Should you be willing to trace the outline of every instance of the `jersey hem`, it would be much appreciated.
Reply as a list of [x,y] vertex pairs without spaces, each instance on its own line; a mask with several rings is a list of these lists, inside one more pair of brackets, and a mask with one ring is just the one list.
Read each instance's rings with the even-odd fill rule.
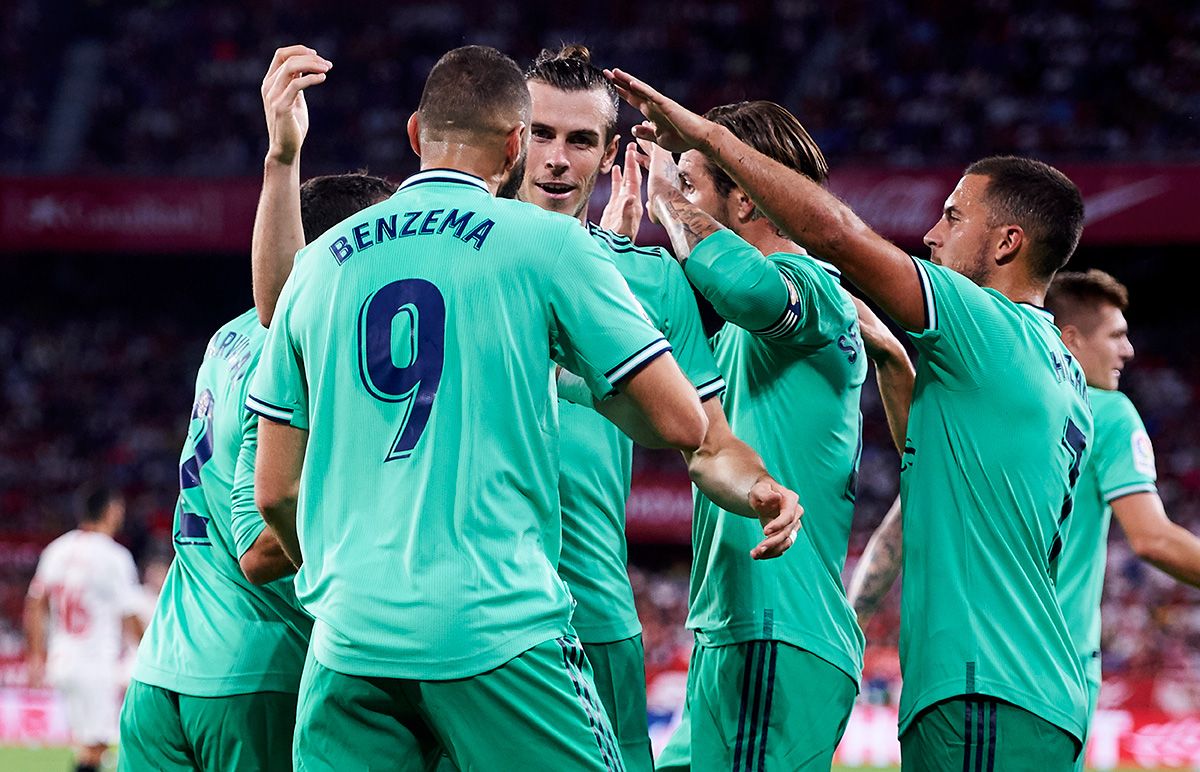
[[921,713],[936,704],[949,699],[982,696],[990,697],[1007,702],[1025,710],[1063,730],[1082,743],[1086,733],[1084,725],[1072,715],[1042,701],[1011,685],[977,679],[975,692],[966,692],[961,688],[962,678],[956,678],[951,681],[943,681],[925,689],[910,707],[901,709],[898,725],[898,737],[903,735]]
[[581,643],[592,645],[599,645],[620,642],[639,635],[643,632],[641,624],[637,621],[615,624],[590,626],[586,625],[580,625],[577,620],[572,620],[572,626]]
[[862,668],[862,654],[860,649],[857,657],[850,655],[834,641],[809,634],[789,634],[786,630],[780,634],[778,624],[774,635],[765,635],[761,633],[761,625],[755,625],[754,629],[723,628],[716,631],[706,631],[700,628],[688,626],[695,635],[696,643],[710,648],[766,640],[781,642],[802,649],[827,662],[844,673],[854,681],[856,689],[860,687]]
[[576,636],[568,621],[543,626],[509,639],[501,645],[492,647],[482,653],[476,652],[452,659],[411,660],[400,665],[403,654],[393,653],[367,657],[341,655],[323,640],[320,630],[324,625],[318,620],[314,626],[311,644],[313,656],[324,667],[344,675],[426,681],[446,681],[473,677],[495,670],[537,646],[563,636]]
[[230,683],[230,676],[226,674],[212,677],[194,676],[181,677],[178,673],[145,664],[137,664],[131,678],[141,683],[189,696],[204,697],[225,697],[265,692],[279,692],[298,695],[301,676],[300,668],[293,673],[276,672],[250,676],[235,676],[235,681]]

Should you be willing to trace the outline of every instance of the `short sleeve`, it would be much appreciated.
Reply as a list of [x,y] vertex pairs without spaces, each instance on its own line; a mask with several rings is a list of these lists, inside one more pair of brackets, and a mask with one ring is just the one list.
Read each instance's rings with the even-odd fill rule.
[[266,526],[257,509],[254,494],[254,480],[258,433],[257,421],[251,413],[245,413],[250,419],[244,429],[235,470],[231,499],[231,529],[236,557],[240,559],[255,542]]
[[681,369],[697,390],[701,401],[720,394],[726,387],[708,343],[693,293],[681,268],[672,259],[665,259],[663,281],[664,286],[665,334]]
[[760,337],[771,338],[806,349],[819,349],[835,341],[846,331],[847,322],[856,320],[856,315],[845,292],[841,288],[840,279],[811,259],[780,253],[768,256],[780,273],[789,292],[788,307],[774,329],[761,333]]
[[1134,407],[1124,395],[1116,395],[1109,416],[1097,417],[1098,443],[1092,459],[1102,497],[1109,502],[1127,495],[1144,492],[1156,492],[1156,468],[1152,444],[1141,419]]
[[618,386],[656,358],[671,351],[671,346],[661,332],[652,326],[612,261],[583,229],[573,225],[567,228],[558,259],[547,273],[545,291],[549,301],[554,326],[552,348],[556,361],[568,370],[586,378],[597,397],[605,397],[602,385]]
[[978,387],[980,374],[990,371],[993,363],[1008,361],[1015,347],[1016,332],[1003,310],[1004,301],[957,272],[922,259],[912,258],[919,277],[926,317],[923,331],[908,331],[918,351],[928,363],[931,374],[950,388],[966,389]]
[[247,409],[262,417],[300,429],[308,430],[307,384],[305,380],[302,355],[292,334],[291,327],[295,296],[294,288],[297,272],[293,271],[282,291],[246,401]]

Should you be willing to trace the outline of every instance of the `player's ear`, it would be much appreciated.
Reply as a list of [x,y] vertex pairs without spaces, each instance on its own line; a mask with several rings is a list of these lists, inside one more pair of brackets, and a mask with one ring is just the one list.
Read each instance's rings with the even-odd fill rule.
[[1075,325],[1067,324],[1060,327],[1060,337],[1064,344],[1070,349],[1074,351],[1080,342],[1081,334],[1078,328]]
[[418,115],[415,111],[408,120],[406,128],[411,147],[415,154],[419,157],[421,156],[420,141],[420,125]]
[[743,191],[741,187],[735,187],[730,193],[730,202],[734,211],[738,222],[743,223],[749,222],[757,217],[757,208],[751,198]]
[[599,170],[600,174],[608,174],[616,160],[620,142],[620,134],[614,136],[605,149]]
[[527,142],[526,124],[522,121],[517,123],[508,133],[505,140],[505,163],[504,170],[506,174],[517,166],[525,151]]
[[1020,225],[1010,224],[1001,227],[997,236],[995,259],[997,265],[1004,265],[1015,259],[1025,245],[1024,232]]

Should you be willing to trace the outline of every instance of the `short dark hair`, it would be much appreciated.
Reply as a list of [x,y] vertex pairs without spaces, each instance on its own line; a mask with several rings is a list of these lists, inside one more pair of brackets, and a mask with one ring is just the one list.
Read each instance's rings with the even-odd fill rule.
[[359,171],[345,174],[319,176],[306,180],[300,187],[300,206],[305,242],[309,243],[340,222],[365,208],[388,198],[396,191],[397,185],[387,180]]
[[529,122],[531,103],[527,85],[518,66],[511,58],[492,47],[474,45],[457,48],[443,55],[433,67],[426,80],[418,108],[421,130],[440,134],[494,134],[508,131],[519,121]]
[[1086,333],[1092,330],[1097,320],[1097,312],[1106,305],[1111,305],[1123,312],[1128,308],[1129,298],[1127,288],[1109,273],[1096,269],[1091,269],[1085,272],[1063,272],[1056,275],[1050,285],[1045,298],[1046,307],[1055,315],[1056,324],[1061,328],[1065,325],[1072,325]]
[[584,44],[563,44],[558,50],[543,49],[525,72],[525,80],[541,82],[563,91],[583,91],[602,90],[613,106],[605,133],[605,143],[611,142],[616,133],[620,97],[601,69],[592,63],[590,50]]
[[[829,166],[819,147],[796,117],[779,104],[764,100],[755,100],[714,107],[705,114],[706,118],[727,128],[739,139],[760,152],[822,185],[828,181]],[[725,197],[736,187],[734,181],[710,159],[706,159],[706,165],[717,191]]]
[[1084,210],[1082,197],[1076,185],[1060,171],[1045,163],[1031,159],[1013,156],[994,156],[972,163],[964,173],[985,176],[989,179],[984,198],[989,210],[989,225],[1017,224],[1022,228],[1031,242],[1031,270],[1036,277],[1048,280],[1068,262],[1078,244],[1084,224]]
[[96,523],[101,519],[110,503],[121,498],[121,494],[114,488],[104,485],[96,485],[84,490],[81,497],[82,503],[80,519],[84,523]]

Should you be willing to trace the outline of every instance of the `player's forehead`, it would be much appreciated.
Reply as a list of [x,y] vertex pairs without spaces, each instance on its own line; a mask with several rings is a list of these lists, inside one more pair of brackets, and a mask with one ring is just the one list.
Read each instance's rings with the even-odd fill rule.
[[988,180],[986,176],[974,174],[968,174],[961,177],[954,188],[948,196],[944,204],[945,210],[953,209],[963,212],[976,211],[983,206],[983,200],[987,190]]
[[680,173],[685,175],[693,182],[702,180],[706,180],[710,177],[704,155],[699,150],[688,150],[681,155],[678,162],[678,166]]
[[543,82],[528,81],[532,102],[532,122],[535,127],[540,126],[564,133],[577,132],[593,132],[603,137],[615,111],[606,92],[600,88],[585,90],[564,90]]

